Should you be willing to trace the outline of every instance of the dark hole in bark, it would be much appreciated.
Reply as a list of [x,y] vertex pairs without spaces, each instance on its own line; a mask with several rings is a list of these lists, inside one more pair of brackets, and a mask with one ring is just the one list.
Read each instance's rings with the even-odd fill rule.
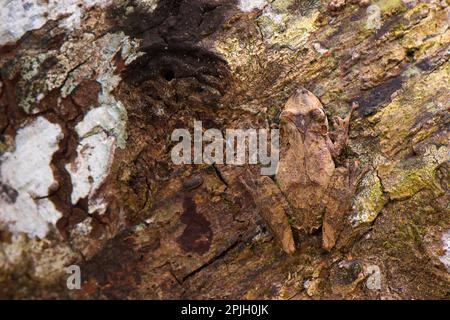
[[415,51],[417,50],[413,49],[408,49],[406,52],[406,56],[411,59],[414,58],[415,54]]
[[166,80],[170,82],[172,80],[175,78],[175,72],[173,70],[167,69],[169,70],[164,70],[163,72],[163,76]]

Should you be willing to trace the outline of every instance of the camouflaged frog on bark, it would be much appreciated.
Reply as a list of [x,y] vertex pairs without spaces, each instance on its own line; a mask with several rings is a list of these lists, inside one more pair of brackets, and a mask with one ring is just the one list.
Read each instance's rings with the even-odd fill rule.
[[294,220],[293,227],[309,234],[322,227],[323,239],[323,247],[327,250],[331,250],[335,245],[351,207],[352,198],[361,179],[367,169],[359,169],[359,162],[347,163],[342,166],[337,166],[335,160],[347,144],[349,124],[352,113],[358,106],[355,102],[348,116],[344,120],[336,116],[333,120],[335,131],[330,134],[327,117],[322,105],[317,97],[309,91],[303,88],[299,88],[294,95],[289,98],[280,116],[281,141],[280,160],[277,173],[274,181],[268,177],[252,178],[248,176],[240,180],[251,194],[263,217],[282,245],[285,252],[294,253],[295,247],[291,227],[288,216]]

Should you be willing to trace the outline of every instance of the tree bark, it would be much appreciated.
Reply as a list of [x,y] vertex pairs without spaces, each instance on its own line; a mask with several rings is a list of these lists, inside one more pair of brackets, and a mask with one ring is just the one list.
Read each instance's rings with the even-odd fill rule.
[[[447,299],[450,281],[449,156],[449,9],[446,1],[386,0],[359,1],[297,0],[92,0],[36,1],[2,0],[0,31],[0,298],[180,299]],[[349,144],[337,162],[356,161],[371,168],[357,190],[336,247],[329,253],[322,248],[322,232],[306,235],[294,229],[296,251],[292,256],[284,253],[240,179],[247,167],[216,164],[175,165],[171,159],[171,133],[178,128],[193,130],[194,121],[202,121],[203,129],[258,128],[278,128],[278,116],[285,102],[299,85],[308,89],[320,99],[329,118],[348,114],[352,101],[361,105],[351,120]],[[82,281],[80,290],[67,289],[67,266],[80,265]]]

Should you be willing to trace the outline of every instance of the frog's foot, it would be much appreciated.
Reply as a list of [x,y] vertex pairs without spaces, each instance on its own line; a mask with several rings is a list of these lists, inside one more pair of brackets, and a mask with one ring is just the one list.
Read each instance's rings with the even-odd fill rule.
[[349,124],[349,118],[347,117],[343,119],[343,118],[336,116],[334,116],[332,122],[333,120],[333,126],[335,129],[335,131],[336,133],[341,132],[346,132],[348,128]]
[[289,205],[281,192],[273,181],[268,176],[262,176],[255,179],[247,174],[247,179],[241,176],[239,179],[244,187],[251,195],[261,215],[280,243],[284,251],[289,254],[293,254],[295,251],[295,245],[293,236],[286,212]]
[[341,118],[337,116],[333,117],[333,125],[337,134],[343,134],[348,137],[348,130],[350,122],[352,116],[354,111],[359,108],[359,103],[357,102],[353,102],[349,113],[345,118]]
[[359,108],[359,104],[357,102],[353,102],[349,113],[346,118],[341,118],[337,116],[333,117],[332,121],[334,128],[334,132],[332,133],[333,141],[331,148],[331,152],[334,158],[338,156],[341,152],[348,142],[348,136],[349,128],[351,117],[354,111]]

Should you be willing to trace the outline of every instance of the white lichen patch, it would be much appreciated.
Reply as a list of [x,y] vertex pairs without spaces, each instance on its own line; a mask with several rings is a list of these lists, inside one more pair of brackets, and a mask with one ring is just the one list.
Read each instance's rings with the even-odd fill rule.
[[92,223],[92,217],[88,217],[88,218],[81,222],[76,225],[74,230],[73,231],[80,235],[85,236],[89,235],[92,230],[93,230]]
[[442,263],[446,268],[449,273],[450,271],[450,230],[447,230],[447,232],[443,233],[441,239],[443,246],[444,255],[443,255],[439,258]]
[[49,190],[57,187],[50,164],[53,155],[58,149],[58,143],[63,137],[60,126],[50,122],[43,117],[39,117],[31,123],[18,131],[15,141],[15,150],[3,154],[0,158],[0,180],[2,187],[2,192],[0,196],[0,225],[7,228],[12,234],[25,233],[32,237],[44,238],[49,230],[49,224],[55,224],[62,214],[57,211],[52,202],[45,197],[49,195]]
[[[14,63],[3,66],[6,75],[11,78],[19,72],[20,78],[18,85],[24,89],[18,97],[18,104],[27,114],[42,112],[38,107],[38,102],[53,90],[59,90],[63,98],[67,97],[83,80],[97,78],[107,80],[101,83],[107,85],[105,96],[113,90],[121,80],[119,75],[114,73],[116,67],[114,59],[115,55],[120,55],[127,65],[144,53],[136,51],[140,42],[132,40],[122,32],[105,34],[99,37],[94,33],[87,32],[74,36],[69,33],[68,38],[58,50],[49,50],[44,53],[29,51],[25,55],[20,55]],[[56,63],[50,67],[44,62],[52,60]]]
[[[125,64],[128,64],[141,55],[137,50],[139,42],[132,40],[122,32],[116,33],[108,33],[96,40],[94,34],[84,33],[82,41],[67,41],[61,48],[61,53],[56,57],[59,62],[59,67],[52,68],[47,76],[50,90],[61,87],[61,92],[63,97],[69,95],[72,91],[83,79],[87,79],[97,75],[97,80],[103,84],[106,96],[119,84],[121,79],[119,75],[115,74],[115,68],[114,57],[117,53],[125,60]],[[68,75],[64,70],[71,71]],[[86,43],[90,44],[86,48]]]
[[100,208],[104,211],[106,208],[99,203],[95,196],[96,192],[102,184],[108,173],[114,157],[116,146],[120,146],[125,143],[125,124],[126,122],[124,106],[119,102],[114,105],[105,104],[88,112],[82,121],[75,128],[77,133],[81,140],[77,149],[77,156],[72,163],[65,166],[71,177],[73,188],[71,200],[74,205],[81,199],[87,197],[89,198],[89,208],[92,212]]
[[84,138],[101,133],[103,131],[115,137],[119,142],[120,147],[124,147],[126,139],[126,112],[124,107],[119,101],[114,104],[104,104],[97,108],[92,109],[87,113],[82,121],[78,123],[75,129],[79,137]]
[[[101,54],[102,59],[97,63],[97,81],[101,84],[102,88],[98,98],[100,106],[92,109],[86,114],[82,121],[77,124],[75,128],[80,140],[77,150],[77,156],[72,163],[67,164],[66,168],[71,176],[73,191],[71,197],[72,204],[76,204],[80,199],[88,197],[89,207],[90,212],[99,211],[100,213],[106,211],[106,206],[96,197],[96,193],[106,178],[113,160],[116,147],[124,148],[126,141],[126,125],[127,117],[125,108],[120,101],[116,101],[112,93],[121,81],[120,77],[114,73],[115,69],[113,58],[119,51],[127,64],[140,55],[135,51],[136,43],[132,42],[122,33],[108,34],[96,43],[102,49]],[[75,79],[71,85],[76,85]],[[71,91],[65,88],[68,93]]]
[[159,2],[159,0],[139,0],[139,3],[143,4],[148,10],[150,13],[154,11],[157,7]]
[[96,197],[96,198],[90,200],[89,203],[89,212],[92,213],[96,212],[101,215],[101,214],[105,213],[107,208],[107,204],[104,198],[100,197]]
[[315,42],[314,44],[313,42],[313,47],[316,51],[317,52],[322,55],[325,54],[329,52],[329,50],[325,48],[323,48],[321,44],[317,42]]
[[75,204],[81,199],[87,197],[85,196],[93,197],[106,176],[110,167],[114,154],[115,139],[103,132],[82,139],[77,149],[77,158],[71,163],[66,166],[66,169],[69,173],[71,177],[73,188],[71,199],[72,203]]
[[[76,203],[80,198],[89,197],[90,211],[105,212],[106,204],[102,203],[94,196],[106,177],[110,168],[116,147],[124,148],[126,143],[126,129],[127,115],[124,106],[114,98],[112,92],[122,80],[116,72],[115,56],[120,55],[127,65],[142,54],[137,51],[139,43],[130,39],[122,32],[108,33],[98,38],[91,33],[85,33],[79,38],[69,38],[58,51],[52,51],[51,55],[59,62],[45,73],[44,78],[32,80],[36,90],[31,89],[20,98],[19,105],[28,113],[34,113],[39,111],[36,107],[37,97],[44,96],[53,89],[60,88],[62,97],[67,97],[84,80],[94,78],[101,84],[101,88],[96,105],[92,105],[90,110],[75,128],[79,138],[79,145],[77,149],[77,157],[70,163],[66,167],[71,176],[73,187],[71,202]],[[23,78],[28,80],[36,76],[36,71],[49,55],[26,57],[17,64],[20,70],[24,69],[29,70],[29,74],[22,74]]]
[[[87,107],[87,111],[75,127],[79,140],[76,151],[76,157],[64,167],[69,173],[73,187],[70,202],[75,203],[82,198],[87,198],[90,212],[105,213],[108,206],[106,194],[99,191],[109,173],[116,148],[125,148],[127,116],[124,106],[114,98],[113,91],[121,81],[120,74],[116,72],[117,58],[121,57],[127,65],[142,54],[137,51],[139,43],[129,38],[122,32],[101,34],[95,31],[70,33],[70,28],[79,26],[83,29],[83,14],[90,4],[106,3],[108,1],[91,1],[72,1],[71,3],[82,3],[78,10],[80,14],[69,12],[60,19],[60,26],[64,25],[68,27],[67,39],[60,48],[41,53],[29,50],[8,66],[8,76],[20,73],[20,86],[26,88],[18,98],[18,105],[28,114],[42,112],[37,103],[54,89],[58,89],[62,97],[68,97],[78,85],[87,79],[97,80],[101,86],[97,104]],[[0,246],[0,273],[7,268],[16,270],[21,261],[32,261],[34,270],[29,272],[33,277],[49,279],[55,274],[64,273],[64,266],[75,257],[69,248],[54,246],[45,237],[62,215],[46,196],[58,187],[54,178],[50,164],[53,154],[58,148],[58,143],[62,138],[61,128],[42,118],[37,119],[17,132],[15,147],[13,141],[1,150],[0,161],[0,230],[7,230],[13,233],[12,244],[19,245],[18,236],[44,238],[41,240],[35,239],[24,240],[23,248]],[[5,37],[14,41],[27,31],[42,27],[40,18],[41,11],[35,10],[37,21],[23,27],[24,21],[19,21],[17,26],[8,29],[5,24],[0,25],[0,40],[8,42]],[[75,248],[85,249],[92,226],[88,219],[75,227],[72,240]],[[9,9],[1,12],[0,18],[13,13],[11,8],[26,1],[16,1]],[[58,10],[54,9],[47,17],[60,17]],[[42,68],[44,61],[52,60],[56,63]],[[158,5],[156,1],[146,1],[149,7]],[[49,8],[56,3],[51,0],[47,3]],[[58,108],[63,99],[59,99],[54,108]],[[64,0],[57,4],[61,6],[70,1]],[[41,242],[45,240],[45,247],[38,246]],[[45,1],[34,1],[44,6]],[[2,259],[7,261],[5,265],[1,264]],[[34,19],[27,15],[24,19]],[[35,251],[29,248],[36,245]]]
[[28,31],[41,28],[47,21],[62,18],[60,22],[60,26],[70,29],[79,27],[82,18],[85,10],[97,5],[105,6],[111,2],[111,0],[50,0],[46,1],[38,0],[0,0],[0,7],[2,8],[0,12],[0,45],[10,42],[14,42],[22,37]]
[[65,274],[65,266],[78,257],[77,254],[65,243],[61,242],[52,245],[51,241],[47,239],[28,238],[24,233],[19,235],[13,235],[10,242],[4,242],[0,243],[0,272],[14,272],[19,275],[25,272],[34,279],[45,282],[51,282],[56,281]]
[[245,12],[249,12],[256,9],[261,9],[266,5],[268,4],[267,0],[240,0],[239,4],[239,8],[240,10]]

